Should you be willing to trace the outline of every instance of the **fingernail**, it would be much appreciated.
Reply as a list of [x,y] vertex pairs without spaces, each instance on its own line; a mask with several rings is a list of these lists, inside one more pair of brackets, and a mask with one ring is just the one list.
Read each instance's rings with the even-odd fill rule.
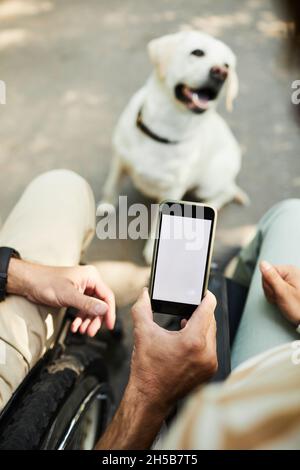
[[94,307],[94,311],[96,315],[104,315],[107,311],[107,305],[103,303],[96,303]]
[[272,266],[269,262],[265,261],[262,261],[260,264],[261,269],[265,271],[267,271],[271,269],[272,267]]

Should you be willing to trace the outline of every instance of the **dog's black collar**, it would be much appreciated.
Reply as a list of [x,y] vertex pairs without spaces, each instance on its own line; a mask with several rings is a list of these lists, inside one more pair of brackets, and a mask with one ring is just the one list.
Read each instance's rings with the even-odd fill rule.
[[166,144],[178,144],[179,142],[180,141],[176,141],[165,138],[158,135],[149,129],[144,123],[142,117],[142,108],[141,108],[138,113],[137,117],[136,122],[137,127],[145,134],[154,140],[161,143]]

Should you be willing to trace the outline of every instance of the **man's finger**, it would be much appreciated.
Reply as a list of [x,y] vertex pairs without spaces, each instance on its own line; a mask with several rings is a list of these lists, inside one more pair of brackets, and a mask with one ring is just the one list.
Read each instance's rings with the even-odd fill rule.
[[269,302],[274,303],[275,301],[275,297],[273,289],[263,278],[262,284],[264,292],[266,297]]
[[291,277],[292,279],[295,274],[297,277],[297,272],[296,274],[294,273],[298,270],[297,269],[295,266],[291,265],[275,265],[275,267],[278,272],[282,278],[284,280],[289,283],[290,283]]
[[184,318],[184,319],[181,320],[181,329],[183,329],[186,325],[188,320]]
[[101,323],[102,323],[101,317],[98,316],[93,319],[88,327],[87,332],[87,333],[90,337],[94,337],[97,333],[101,327]]
[[72,333],[76,333],[77,332],[79,328],[82,323],[82,318],[78,317],[76,317],[72,323],[71,325],[71,329]]
[[293,268],[291,265],[287,265],[279,264],[281,265],[276,265],[274,266],[283,279],[288,276]]
[[116,311],[115,298],[113,292],[109,289],[106,293],[104,297],[104,299],[106,302],[108,306],[108,311],[105,317],[105,320],[107,328],[111,330],[114,328],[116,319]]
[[105,322],[108,329],[112,330],[114,327],[116,318],[116,314],[115,297],[111,289],[105,284],[101,278],[100,274],[99,274],[95,287],[95,294],[104,301],[105,301],[108,306],[108,309],[105,318]]
[[263,260],[260,264],[260,269],[263,276],[264,281],[272,288],[275,295],[281,297],[284,293],[286,289],[286,283],[282,278],[281,276],[275,267],[268,262]]
[[81,334],[85,334],[91,322],[91,319],[89,318],[85,318],[87,319],[84,319],[79,329],[79,331]]
[[145,286],[142,291],[139,297],[136,302],[133,306],[131,311],[133,320],[135,324],[153,321],[153,314],[148,290]]
[[81,293],[75,288],[71,288],[69,292],[66,292],[66,298],[69,306],[73,307],[77,309],[81,312],[86,315],[92,316],[96,316],[100,315],[103,316],[107,313],[108,309],[107,303],[101,300],[85,295]]
[[190,328],[194,328],[195,329],[200,330],[204,333],[207,331],[211,323],[215,321],[214,316],[214,312],[217,304],[215,296],[209,291],[207,291],[205,296],[200,305],[196,309],[188,321],[186,326]]
[[206,338],[207,344],[210,350],[215,352],[216,353],[217,342],[216,340],[217,330],[217,326],[215,318],[215,316],[213,316],[213,318],[209,325],[206,335]]

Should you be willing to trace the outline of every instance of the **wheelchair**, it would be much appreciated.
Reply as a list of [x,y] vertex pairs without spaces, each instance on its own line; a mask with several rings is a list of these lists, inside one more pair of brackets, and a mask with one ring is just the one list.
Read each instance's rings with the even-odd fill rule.
[[73,309],[67,309],[61,328],[54,346],[49,350],[45,354],[32,369],[13,395],[3,410],[0,416],[0,450],[88,450],[93,448],[107,426],[112,417],[115,410],[115,403],[105,359],[105,351],[108,341],[118,341],[122,336],[122,324],[117,324],[114,332],[110,334],[111,338],[105,340],[100,334],[94,339],[79,335],[75,335],[70,332],[70,325],[76,313]]
[[[16,391],[0,415],[0,450],[89,450],[93,448],[107,427],[115,411],[116,406],[105,354],[107,343],[113,341],[112,348],[119,348],[123,333],[122,325],[118,319],[114,332],[108,333],[110,337],[103,340],[101,333],[92,339],[70,332],[70,324],[76,313],[73,309],[68,309],[55,344],[37,363]],[[230,348],[236,332],[247,296],[247,289],[233,281],[226,278],[215,266],[210,276],[209,289],[216,295],[218,303],[215,313],[217,325],[217,348],[219,369],[212,381],[222,381],[230,374]],[[180,318],[168,316],[167,322],[163,326],[171,330],[180,329]],[[181,407],[179,403],[177,410]]]

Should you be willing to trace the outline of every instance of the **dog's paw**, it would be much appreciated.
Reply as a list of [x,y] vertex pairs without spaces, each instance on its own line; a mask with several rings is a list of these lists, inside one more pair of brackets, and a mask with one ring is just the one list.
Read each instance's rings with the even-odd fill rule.
[[250,199],[246,192],[239,187],[237,185],[236,190],[234,197],[234,200],[238,203],[245,206],[249,206],[251,203]]
[[97,206],[96,212],[96,216],[100,216],[109,215],[115,214],[116,209],[114,205],[108,202],[109,201],[101,200]]

